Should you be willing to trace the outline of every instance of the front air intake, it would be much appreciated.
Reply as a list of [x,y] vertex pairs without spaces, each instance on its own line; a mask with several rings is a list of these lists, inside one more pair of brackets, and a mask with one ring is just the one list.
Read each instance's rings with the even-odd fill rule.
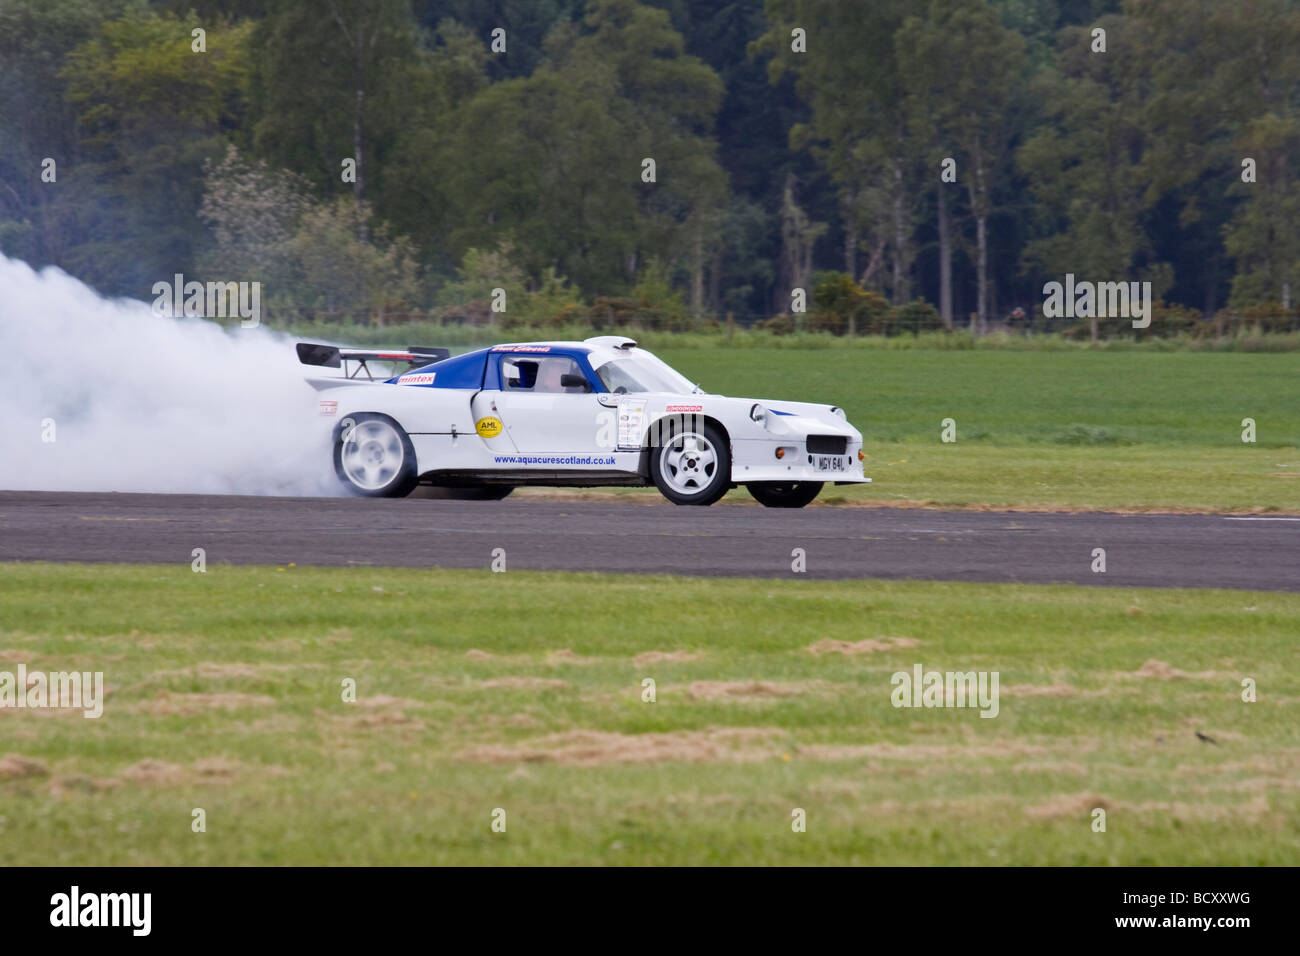
[[847,447],[847,438],[843,436],[823,435],[810,435],[807,439],[807,450],[809,454],[826,455],[845,455]]

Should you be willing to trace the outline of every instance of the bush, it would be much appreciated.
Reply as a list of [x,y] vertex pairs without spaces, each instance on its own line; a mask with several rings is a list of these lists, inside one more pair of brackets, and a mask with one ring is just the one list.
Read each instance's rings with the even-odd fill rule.
[[882,295],[874,290],[865,290],[863,298],[859,306],[857,325],[857,333],[861,335],[874,334],[885,334],[888,327],[891,307],[887,299]]
[[852,334],[871,334],[884,331],[890,306],[881,295],[873,290],[864,290],[848,274],[839,272],[820,272],[814,275],[813,312],[808,315],[804,326],[810,331],[822,331],[837,335]]
[[766,320],[756,322],[753,327],[756,331],[764,331],[777,336],[791,335],[795,330],[795,324],[793,315],[783,313],[773,316]]
[[844,316],[831,311],[815,311],[806,315],[803,322],[804,330],[812,332],[824,332],[839,336],[845,334],[848,324]]
[[670,312],[635,298],[602,296],[597,298],[590,308],[586,310],[586,318],[592,329],[599,332],[638,328],[660,331],[684,331],[687,325],[684,314]]
[[1151,326],[1145,330],[1135,330],[1140,338],[1187,335],[1202,338],[1212,333],[1214,324],[1204,319],[1199,311],[1180,305],[1170,305],[1161,301],[1153,307]]
[[[431,316],[442,325],[465,325],[479,327],[492,325],[493,316],[488,299],[469,301],[461,305],[449,305],[432,311]],[[507,322],[503,322],[503,327],[510,327]]]
[[1214,326],[1220,334],[1235,335],[1246,333],[1278,333],[1294,331],[1300,327],[1297,310],[1285,310],[1280,303],[1260,303],[1244,307],[1221,310],[1215,315]]
[[894,335],[906,333],[918,334],[925,331],[934,331],[944,328],[941,315],[932,305],[922,300],[915,301],[890,309],[886,315],[886,327],[880,331],[887,335]]

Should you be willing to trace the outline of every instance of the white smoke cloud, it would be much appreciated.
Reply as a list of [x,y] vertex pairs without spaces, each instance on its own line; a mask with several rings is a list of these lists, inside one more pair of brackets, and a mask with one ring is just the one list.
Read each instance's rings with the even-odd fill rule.
[[[339,490],[329,462],[328,427],[317,414],[316,392],[306,384],[290,338],[262,329],[228,329],[205,319],[160,317],[144,302],[106,299],[60,270],[51,267],[36,273],[27,264],[0,256],[0,489],[268,494],[335,494]],[[54,421],[54,442],[44,441],[46,419]]]

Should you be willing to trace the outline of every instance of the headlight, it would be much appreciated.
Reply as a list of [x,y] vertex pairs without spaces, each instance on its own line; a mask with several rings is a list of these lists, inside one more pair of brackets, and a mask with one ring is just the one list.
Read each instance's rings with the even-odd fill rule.
[[843,420],[847,420],[846,414],[844,412],[840,407],[836,406],[831,406],[830,410],[833,415],[835,415]]
[[761,425],[765,423],[767,415],[766,409],[760,404],[755,403],[750,410],[750,418],[755,422]]

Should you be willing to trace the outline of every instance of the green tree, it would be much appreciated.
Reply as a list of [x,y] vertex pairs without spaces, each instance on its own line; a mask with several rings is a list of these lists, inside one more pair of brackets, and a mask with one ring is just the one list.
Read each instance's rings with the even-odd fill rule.
[[[1059,278],[1069,271],[1092,281],[1124,281],[1153,250],[1144,226],[1144,215],[1150,204],[1150,172],[1143,160],[1151,138],[1144,111],[1148,43],[1142,23],[1125,17],[1108,15],[1097,22],[1108,38],[1107,54],[1092,53],[1090,31],[1073,27],[1062,30],[1058,42],[1058,69],[1038,75],[1034,89],[1047,109],[1048,123],[1025,140],[1016,158],[1030,180],[1032,194],[1038,205],[1042,233],[1027,246],[1026,259],[1029,264]],[[1093,318],[1091,333],[1097,339],[1097,320]],[[1159,274],[1150,263],[1148,276]],[[1152,288],[1157,297],[1166,290]]]
[[[405,121],[408,87],[419,64],[416,28],[408,0],[322,0],[309,4],[283,0],[268,0],[267,18],[258,22],[254,43],[256,68],[253,86],[253,140],[257,153],[278,166],[302,171],[318,186],[334,191],[349,190],[358,201],[366,200],[369,170],[385,155]],[[343,160],[355,161],[355,177],[350,183],[343,179]]]
[[251,161],[231,146],[221,160],[208,163],[206,185],[200,216],[212,229],[214,242],[200,263],[215,273],[263,283],[263,296],[269,313],[295,317],[304,312],[383,321],[384,312],[417,306],[425,300],[422,278],[411,241],[392,234],[387,224],[375,220],[370,206],[346,194],[322,200],[314,198],[305,179],[286,170],[276,170],[264,161]]
[[60,73],[68,102],[77,112],[81,162],[60,174],[59,203],[79,236],[63,257],[63,264],[107,293],[146,295],[156,279],[193,266],[205,232],[196,218],[202,195],[204,161],[222,155],[228,129],[242,122],[247,76],[249,25],[208,24],[205,53],[193,52],[191,30],[199,25],[196,18],[158,15],[135,3],[118,18],[105,21],[95,35],[70,52]]
[[408,78],[408,97],[405,120],[397,132],[389,157],[377,174],[376,211],[400,233],[410,236],[433,271],[446,276],[453,273],[467,250],[459,235],[453,238],[460,210],[451,208],[452,193],[448,179],[450,169],[474,162],[482,150],[482,144],[468,144],[451,150],[447,144],[456,137],[458,109],[487,87],[488,46],[467,27],[453,19],[444,19],[420,48],[417,63]]
[[[36,265],[62,261],[67,247],[75,241],[64,207],[56,201],[62,186],[68,186],[68,172],[80,159],[75,110],[67,103],[65,83],[59,72],[68,53],[94,35],[100,22],[114,12],[113,5],[96,3],[91,0],[0,0],[0,250]],[[53,158],[59,177],[54,184],[41,181],[42,161]]]
[[[979,335],[987,332],[989,319],[988,264],[988,221],[994,210],[995,189],[1003,174],[1016,128],[1012,119],[1012,106],[1026,69],[1023,37],[1001,25],[996,10],[985,0],[929,0],[924,17],[912,16],[904,23],[896,37],[899,67],[906,76],[914,112],[929,115],[932,127],[948,145],[946,156],[956,159],[957,181],[965,183],[976,232],[977,321]],[[946,242],[946,191],[940,182],[940,238]],[[950,278],[950,242],[941,253],[941,270]],[[950,292],[947,308],[941,311],[947,323],[951,324]],[[925,121],[919,114],[914,121],[919,128]],[[929,156],[933,160],[938,151],[932,147]]]
[[295,267],[297,283],[294,301],[301,307],[347,317],[370,317],[377,324],[383,324],[385,312],[408,309],[422,298],[419,267],[408,239],[389,236],[386,225],[373,221],[371,208],[348,195],[308,206],[301,217],[297,231],[286,245]]
[[[1289,311],[1300,276],[1300,108],[1300,6],[1288,0],[1248,0],[1235,4],[1214,6],[1205,19],[1215,39],[1211,90],[1225,103],[1229,124],[1228,166],[1234,195],[1241,197],[1240,205],[1225,229],[1225,244],[1238,265],[1231,292],[1234,304],[1278,303]],[[1243,159],[1255,162],[1255,182],[1243,182]]]
[[231,145],[221,159],[205,165],[205,190],[199,216],[212,229],[214,244],[200,257],[199,266],[214,275],[233,276],[262,283],[264,300],[270,308],[297,306],[296,266],[288,244],[298,234],[303,214],[313,203],[307,181],[287,171],[273,169],[264,161],[251,161]]
[[[670,28],[667,15],[629,0],[591,0],[581,26],[558,30],[549,40],[547,59],[532,76],[493,83],[458,105],[448,120],[445,134],[420,177],[421,187],[443,211],[448,249],[456,260],[469,248],[486,248],[509,239],[529,276],[538,277],[550,266],[585,289],[626,290],[651,257],[678,264],[688,271],[697,290],[726,194],[725,177],[716,162],[710,128],[722,92],[716,76],[700,60],[683,54],[681,37]],[[642,182],[643,159],[655,160],[656,182]]]
[[[811,122],[791,128],[791,148],[810,148],[829,173],[838,190],[844,230],[845,271],[857,275],[856,256],[863,232],[870,234],[872,247],[889,253],[892,265],[891,294],[896,303],[910,298],[914,216],[911,193],[916,151],[905,100],[905,87],[892,40],[910,8],[909,0],[874,0],[869,4],[849,4],[833,0],[766,0],[769,29],[754,45],[755,52],[770,55],[769,74],[774,82],[792,73],[799,93],[811,106]],[[808,52],[795,50],[794,30],[802,30]]]

